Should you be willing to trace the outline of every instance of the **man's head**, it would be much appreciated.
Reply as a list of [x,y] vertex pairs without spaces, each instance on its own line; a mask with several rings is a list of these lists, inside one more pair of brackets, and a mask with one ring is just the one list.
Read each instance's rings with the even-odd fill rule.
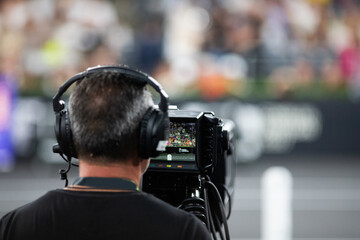
[[114,163],[124,161],[130,158],[138,158],[138,154],[139,134],[140,122],[143,116],[149,107],[153,105],[151,95],[146,89],[144,85],[133,81],[115,72],[104,70],[90,75],[78,82],[70,97],[70,120],[74,143],[80,159],[100,164],[103,163]]

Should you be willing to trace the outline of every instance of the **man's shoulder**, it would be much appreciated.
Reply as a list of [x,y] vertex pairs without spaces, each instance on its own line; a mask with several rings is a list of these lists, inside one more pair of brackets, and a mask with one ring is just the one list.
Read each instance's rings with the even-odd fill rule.
[[8,239],[6,237],[10,231],[13,231],[14,229],[18,229],[18,226],[22,226],[22,229],[27,229],[26,224],[33,221],[36,214],[40,208],[44,208],[44,201],[48,202],[47,198],[53,198],[51,191],[49,191],[35,200],[6,213],[5,215],[0,218],[0,238]]
[[175,207],[164,201],[157,198],[150,194],[141,191],[140,196],[142,203],[143,201],[142,206],[143,208],[150,209],[154,211],[158,211],[160,215],[161,214],[165,214],[163,215],[170,214],[175,214],[179,216],[177,217],[182,217],[186,218],[190,216],[191,216],[191,214]]
[[38,198],[28,203],[18,207],[5,214],[1,219],[4,223],[4,221],[12,219],[20,214],[24,214],[28,212],[28,211],[37,207],[38,206],[39,207],[43,206],[44,201],[49,201],[49,199],[54,198],[55,198],[54,191],[49,191]]
[[[147,193],[142,192],[120,193],[111,194],[107,193],[74,192],[60,189],[50,191],[34,201],[10,212],[3,217],[0,221],[0,236],[6,236],[9,231],[18,233],[17,229],[21,226],[21,232],[28,232],[33,234],[38,231],[34,224],[28,225],[35,220],[44,224],[52,224],[51,221],[56,221],[56,226],[60,225],[64,228],[69,219],[85,224],[90,216],[99,216],[94,219],[103,219],[98,224],[107,227],[114,225],[120,226],[126,223],[128,227],[128,231],[132,234],[155,236],[159,236],[159,239],[201,239],[209,239],[209,234],[201,221],[191,214],[175,207]],[[135,226],[135,222],[147,223],[143,225],[143,233],[138,233],[135,228],[132,232],[131,226]],[[170,230],[163,232],[162,228]],[[161,230],[158,226],[162,226]]]
[[101,201],[103,208],[107,208],[116,209],[121,207],[123,212],[124,210],[123,206],[127,205],[127,209],[130,210],[134,207],[141,212],[141,210],[152,213],[153,212],[163,216],[169,215],[170,216],[174,216],[182,218],[188,218],[193,216],[193,215],[177,208],[157,198],[150,194],[143,192],[116,194],[96,192],[83,192],[71,191],[59,189],[49,191],[35,200],[17,208],[7,213],[3,218],[9,218],[9,216],[16,216],[30,214],[38,209],[42,212],[49,208],[53,207],[55,205],[72,208],[72,203],[75,201],[84,205],[90,205],[98,202],[95,201]]
[[210,235],[206,228],[204,223],[203,223],[194,215],[190,213],[183,210],[177,208],[147,193],[143,193],[143,196],[146,200],[147,204],[145,204],[145,208],[150,208],[157,213],[154,217],[153,221],[156,222],[158,217],[160,221],[166,221],[166,226],[168,226],[168,229],[172,229],[181,228],[181,233],[182,239],[210,239]]

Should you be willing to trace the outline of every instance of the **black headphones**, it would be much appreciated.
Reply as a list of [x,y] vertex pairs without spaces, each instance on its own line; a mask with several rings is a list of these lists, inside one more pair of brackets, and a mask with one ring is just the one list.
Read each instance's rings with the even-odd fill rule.
[[63,154],[69,159],[78,157],[76,149],[73,142],[69,113],[65,106],[65,102],[61,98],[64,93],[74,82],[79,81],[90,75],[100,71],[107,71],[117,73],[124,76],[125,78],[133,80],[139,83],[148,84],[160,94],[160,101],[159,106],[151,106],[146,112],[141,120],[139,140],[139,156],[143,158],[155,157],[165,150],[168,139],[169,129],[168,106],[168,96],[159,83],[152,77],[142,72],[131,69],[126,66],[98,66],[96,67],[88,68],[86,71],[76,74],[65,82],[59,89],[57,93],[53,98],[53,109],[56,115],[55,132],[58,144],[53,147],[53,153],[59,153],[63,158]]

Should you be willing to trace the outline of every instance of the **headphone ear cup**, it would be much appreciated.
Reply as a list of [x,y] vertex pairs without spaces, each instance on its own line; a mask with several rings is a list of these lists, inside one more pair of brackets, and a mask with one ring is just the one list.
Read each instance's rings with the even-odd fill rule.
[[168,141],[168,128],[169,124],[167,115],[158,109],[151,107],[147,111],[143,117],[140,128],[139,150],[139,154],[142,158],[146,159],[150,157],[156,157],[163,151],[159,149],[159,145],[161,142]]
[[56,126],[55,130],[57,139],[61,152],[68,157],[77,158],[77,154],[73,141],[71,127],[69,114],[67,110],[62,110],[61,112],[57,114]]

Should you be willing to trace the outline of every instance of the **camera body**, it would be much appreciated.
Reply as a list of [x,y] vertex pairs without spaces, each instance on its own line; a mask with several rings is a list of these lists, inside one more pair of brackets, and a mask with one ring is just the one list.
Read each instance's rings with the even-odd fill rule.
[[203,198],[203,187],[201,183],[201,176],[207,176],[216,186],[226,206],[226,195],[231,198],[233,190],[235,174],[236,154],[236,145],[235,126],[232,121],[219,119],[211,112],[207,112],[175,110],[169,110],[170,127],[169,140],[166,147],[166,150],[157,157],[151,159],[149,167],[142,180],[142,190],[151,194],[177,207],[186,199],[194,197]]

